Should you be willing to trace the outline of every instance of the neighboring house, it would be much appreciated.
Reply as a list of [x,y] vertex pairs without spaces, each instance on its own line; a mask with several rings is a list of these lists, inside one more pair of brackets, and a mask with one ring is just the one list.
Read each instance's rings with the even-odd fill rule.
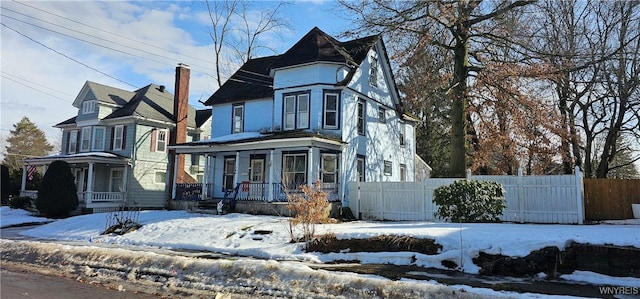
[[180,161],[182,166],[180,171],[172,171],[168,148],[170,144],[180,143],[208,138],[211,131],[211,109],[197,110],[188,105],[189,67],[181,64],[176,69],[176,93],[175,97],[161,85],[151,84],[132,92],[87,81],[73,103],[78,110],[78,115],[54,126],[62,130],[62,144],[60,154],[51,156],[27,159],[23,171],[22,195],[35,196],[36,191],[24,190],[28,166],[46,166],[57,159],[69,163],[76,180],[80,207],[92,211],[115,209],[124,204],[132,207],[149,208],[164,208],[169,197],[172,177],[174,172],[182,182],[197,182],[203,178],[202,167],[204,163],[196,160]]
[[415,181],[415,119],[404,113],[402,102],[397,90],[384,43],[379,35],[343,42],[337,40],[317,28],[313,29],[282,55],[250,59],[204,103],[212,108],[213,125],[210,138],[171,146],[179,156],[189,155],[202,157],[205,162],[203,184],[182,189],[179,181],[174,180],[174,199],[186,199],[185,194],[198,193],[198,198],[279,201],[285,200],[284,192],[320,180],[332,201],[344,201],[347,181]]

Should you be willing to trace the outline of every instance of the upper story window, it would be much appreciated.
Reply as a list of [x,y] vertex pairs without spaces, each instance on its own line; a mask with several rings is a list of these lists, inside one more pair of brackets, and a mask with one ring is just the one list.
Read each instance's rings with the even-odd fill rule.
[[237,104],[232,106],[232,133],[240,133],[244,131],[244,105],[242,104]]
[[378,59],[375,57],[371,57],[370,74],[369,78],[369,82],[371,86],[376,87],[378,86]]
[[378,110],[378,118],[380,123],[386,123],[386,109],[382,107],[379,107]]
[[365,135],[365,130],[366,122],[365,124],[366,107],[366,103],[361,99],[360,99],[357,104],[357,131],[359,135]]
[[105,127],[93,127],[93,135],[92,150],[95,151],[102,151],[104,150],[105,140]]
[[283,106],[284,112],[283,114],[284,130],[303,129],[309,129],[309,93],[299,93],[301,94],[285,95],[284,97]]
[[73,130],[68,133],[68,144],[67,153],[75,153],[77,152],[78,132],[77,130]]
[[91,140],[91,127],[83,127],[81,133],[80,151],[88,151],[90,150]]
[[323,119],[324,129],[339,129],[339,116],[338,112],[339,102],[339,94],[334,92],[328,92],[324,94],[323,110],[324,108]]
[[87,114],[95,112],[96,105],[97,101],[95,100],[87,100],[89,101],[84,101],[82,105],[82,114]]
[[125,132],[124,127],[123,125],[119,125],[112,128],[112,149],[115,150],[123,150],[125,146]]
[[400,146],[405,146],[405,145],[406,127],[404,123],[400,122],[400,126],[399,139]]
[[151,135],[151,151],[154,152],[165,152],[167,147],[168,137],[168,130],[166,129],[153,129]]

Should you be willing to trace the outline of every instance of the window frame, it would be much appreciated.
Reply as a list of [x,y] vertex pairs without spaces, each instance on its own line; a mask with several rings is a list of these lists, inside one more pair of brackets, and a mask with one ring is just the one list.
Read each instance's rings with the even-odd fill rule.
[[399,168],[400,174],[400,181],[404,182],[407,181],[407,169],[406,164],[400,164]]
[[95,100],[84,100],[82,104],[82,114],[89,114],[94,113],[96,109],[97,101]]
[[[110,172],[109,183],[109,188],[110,192],[122,192],[119,190],[114,191],[113,188],[114,178],[116,178],[120,180],[120,185],[122,185],[122,183],[124,176],[124,168],[111,168]],[[116,177],[114,177],[114,172],[118,172],[119,171],[121,175],[122,176]]]
[[[78,151],[78,130],[70,130],[68,136],[68,140],[67,153],[77,153]],[[73,146],[73,151],[72,149]]]
[[[91,146],[91,150],[94,151],[103,151],[105,150],[106,132],[106,127],[102,126],[94,126],[92,131]],[[102,136],[101,140],[96,139],[98,136],[98,131],[102,131]],[[101,142],[101,147],[98,147],[96,143]]]
[[378,119],[379,123],[387,123],[387,113],[386,108],[380,105],[378,107]]
[[[308,156],[306,152],[284,152],[282,155],[282,174],[281,181],[283,185],[286,189],[293,190],[298,190],[299,185],[306,185],[308,182],[307,178],[308,176]],[[300,174],[301,172],[304,176],[304,181],[296,185],[292,185],[298,182],[287,182],[287,174],[294,174],[294,179],[296,174]],[[296,161],[296,157],[304,157],[304,171],[302,172],[295,170]],[[287,163],[287,157],[293,157],[293,171],[287,171],[286,167]]]
[[[113,146],[112,150],[116,151],[120,151],[124,149],[124,136],[125,132],[124,129],[124,125],[115,125],[114,128],[113,132],[112,141]],[[119,141],[119,145],[118,147],[118,143]],[[120,132],[119,134],[117,133]]]
[[[157,184],[166,184],[167,182],[167,172],[163,170],[155,170],[154,173],[154,183]],[[157,180],[158,176],[158,174],[163,174],[164,178],[164,181],[160,182]]]
[[384,160],[383,165],[383,174],[386,176],[392,176],[392,172],[393,165],[392,161],[386,160]]
[[[236,163],[236,156],[224,156],[223,161],[222,185],[222,190],[223,192],[230,191],[235,189],[234,183],[236,174],[237,174]],[[227,161],[232,161],[233,169],[233,173],[229,173],[229,169],[227,167]],[[231,187],[229,189],[227,186],[227,179],[230,179],[230,183]]]
[[357,124],[356,122],[357,131],[358,135],[365,136],[366,134],[366,101],[362,99],[359,99],[357,103]]
[[[282,126],[283,130],[310,129],[310,120],[311,110],[310,112],[311,100],[310,91],[303,91],[301,92],[283,94],[282,111]],[[301,100],[306,96],[306,111],[300,110],[300,106]],[[287,111],[287,101],[293,100],[293,111]],[[289,126],[287,121],[289,116],[293,116],[293,127]],[[306,113],[306,118],[301,114]],[[306,123],[302,123],[302,121],[306,121]]]
[[[322,152],[320,161],[321,161],[320,169],[321,171],[321,181],[324,183],[331,183],[336,184],[338,183],[339,167],[339,158],[338,154],[332,153],[323,153]],[[334,163],[334,167],[333,172],[327,172],[325,169],[325,157],[333,157]],[[333,175],[333,182],[326,182],[325,179],[325,175]]]
[[[244,131],[244,119],[245,110],[244,103],[242,103],[232,104],[231,128],[231,132],[232,134],[245,132]],[[239,121],[239,125],[240,127],[238,131],[236,131],[236,117],[238,117],[238,115],[236,115],[236,109],[240,108],[241,112],[239,116],[240,120]]]
[[371,56],[370,70],[369,75],[369,82],[370,86],[374,87],[378,87],[378,68],[379,62],[377,57],[373,56]]
[[[81,129],[80,148],[80,152],[85,152],[90,151],[92,138],[91,137],[92,127],[84,127]],[[86,142],[86,148],[85,145],[85,140]]]
[[406,143],[406,125],[404,122],[400,122],[399,124],[400,128],[399,137],[399,144],[401,147],[405,147]]
[[[167,129],[159,129],[156,131],[155,146],[155,151],[158,152],[166,152],[168,143],[169,130]],[[163,142],[163,148],[161,151],[159,148],[160,143]],[[163,136],[164,134],[164,138],[162,141],[160,137]]]
[[[340,129],[340,91],[331,91],[325,90],[323,96],[323,129]],[[333,110],[329,109],[327,105],[328,105],[328,97],[335,96],[335,109]],[[328,124],[328,119],[327,115],[330,113],[335,113],[335,124],[332,125]]]
[[[356,171],[358,174],[358,180],[361,182],[365,182],[366,180],[366,156],[362,155],[357,155],[356,162]],[[360,171],[360,165],[362,165],[362,169]],[[361,164],[359,163],[362,162]]]

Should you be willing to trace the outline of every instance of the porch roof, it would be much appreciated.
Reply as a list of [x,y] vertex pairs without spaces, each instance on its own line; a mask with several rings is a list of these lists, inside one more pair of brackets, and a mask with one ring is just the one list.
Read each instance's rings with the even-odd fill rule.
[[348,143],[342,141],[337,137],[313,132],[296,130],[297,131],[272,132],[268,133],[250,132],[246,132],[227,135],[214,138],[168,146],[173,149],[178,153],[198,153],[230,151],[267,149],[316,146],[324,147],[339,150]]
[[129,163],[130,159],[116,154],[104,152],[84,152],[86,153],[66,154],[52,155],[48,156],[33,158],[24,160],[25,164],[36,165],[44,165],[52,163],[53,161],[60,160],[64,161],[68,163],[100,163],[119,164],[124,165]]

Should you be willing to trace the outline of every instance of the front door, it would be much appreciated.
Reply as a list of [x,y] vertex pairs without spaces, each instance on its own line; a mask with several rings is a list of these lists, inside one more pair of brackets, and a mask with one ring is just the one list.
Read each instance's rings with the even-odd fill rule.
[[266,186],[264,184],[265,158],[262,157],[258,158],[251,158],[250,163],[250,181],[251,185],[250,190],[250,198],[256,200],[263,200],[265,195],[266,195],[264,191],[267,190]]

